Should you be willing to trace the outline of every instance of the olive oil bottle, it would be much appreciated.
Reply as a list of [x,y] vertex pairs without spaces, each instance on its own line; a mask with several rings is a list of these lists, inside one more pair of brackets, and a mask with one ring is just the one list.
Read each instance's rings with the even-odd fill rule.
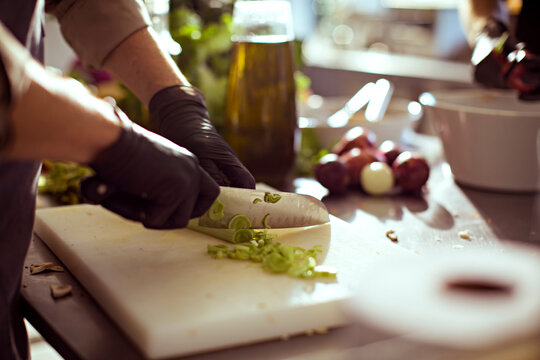
[[295,138],[297,131],[297,122],[295,98],[294,66],[292,52],[293,43],[292,20],[289,3],[285,1],[236,1],[233,16],[233,51],[228,83],[224,137],[257,180],[282,189],[287,187],[291,180],[296,157]]

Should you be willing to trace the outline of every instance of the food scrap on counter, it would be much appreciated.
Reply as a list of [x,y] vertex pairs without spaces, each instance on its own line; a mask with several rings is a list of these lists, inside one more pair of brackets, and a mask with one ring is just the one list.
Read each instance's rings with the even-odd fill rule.
[[71,294],[72,289],[72,285],[62,284],[61,285],[55,284],[51,284],[50,287],[51,292],[51,296],[55,299],[61,298]]
[[394,242],[397,242],[398,240],[397,234],[396,234],[394,230],[388,230],[385,234],[387,238]]
[[54,263],[50,262],[44,262],[46,263],[38,264],[31,264],[30,267],[30,273],[31,275],[35,275],[40,273],[50,271],[61,272],[65,271],[63,267],[59,265],[54,265]]

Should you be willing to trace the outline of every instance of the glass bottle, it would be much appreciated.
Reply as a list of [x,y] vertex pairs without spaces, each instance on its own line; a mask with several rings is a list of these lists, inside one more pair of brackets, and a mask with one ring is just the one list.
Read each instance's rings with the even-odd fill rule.
[[287,188],[291,181],[295,160],[295,138],[297,131],[297,124],[293,57],[292,53],[294,36],[290,3],[284,0],[272,1],[248,1],[235,1],[233,12],[232,58],[228,82],[224,136],[244,164],[252,173],[258,181],[282,189]]

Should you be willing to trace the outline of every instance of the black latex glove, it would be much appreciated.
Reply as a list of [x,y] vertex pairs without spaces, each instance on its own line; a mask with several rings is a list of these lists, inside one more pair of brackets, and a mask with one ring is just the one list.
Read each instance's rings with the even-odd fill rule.
[[508,55],[507,58],[508,62],[502,68],[502,72],[506,83],[509,87],[518,91],[520,100],[540,100],[540,57],[530,52],[526,49],[525,44],[518,44],[515,50]]
[[517,91],[521,100],[540,100],[540,57],[530,52],[523,43],[518,43],[509,36],[509,32],[504,24],[494,19],[490,19],[482,33],[478,36],[476,45],[471,60],[474,67],[474,77],[475,81],[487,87],[494,88],[509,88]]
[[492,18],[488,20],[486,25],[482,32],[477,37],[476,42],[471,59],[474,71],[473,73],[475,82],[480,84],[489,88],[508,88],[502,72],[502,68],[507,62],[507,56],[515,47],[515,41],[511,39],[507,27],[503,23]]
[[188,86],[171,86],[158,91],[152,98],[149,104],[149,109],[152,119],[157,123],[158,133],[179,145],[186,148],[197,156],[201,165],[219,185],[249,188],[255,188],[255,180],[245,166],[241,163],[232,149],[218,133],[210,121],[203,96],[196,88]]
[[121,135],[111,146],[101,153],[90,165],[96,172],[96,176],[84,180],[81,184],[81,193],[91,202],[98,203],[110,210],[128,219],[140,221],[148,228],[181,228],[186,226],[190,218],[202,215],[211,205],[219,193],[219,186],[199,165],[197,159],[192,153],[162,137],[152,133],[133,123],[123,114],[119,113],[123,126]]

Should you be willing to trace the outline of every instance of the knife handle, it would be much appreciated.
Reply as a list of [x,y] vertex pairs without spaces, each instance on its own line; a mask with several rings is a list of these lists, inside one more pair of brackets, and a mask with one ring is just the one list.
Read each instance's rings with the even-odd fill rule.
[[81,195],[89,202],[93,204],[99,204],[107,209],[116,213],[127,219],[137,221],[143,221],[145,217],[145,211],[149,204],[147,200],[129,193],[121,192],[116,186],[106,182],[98,176],[92,176],[82,180],[80,185]]

